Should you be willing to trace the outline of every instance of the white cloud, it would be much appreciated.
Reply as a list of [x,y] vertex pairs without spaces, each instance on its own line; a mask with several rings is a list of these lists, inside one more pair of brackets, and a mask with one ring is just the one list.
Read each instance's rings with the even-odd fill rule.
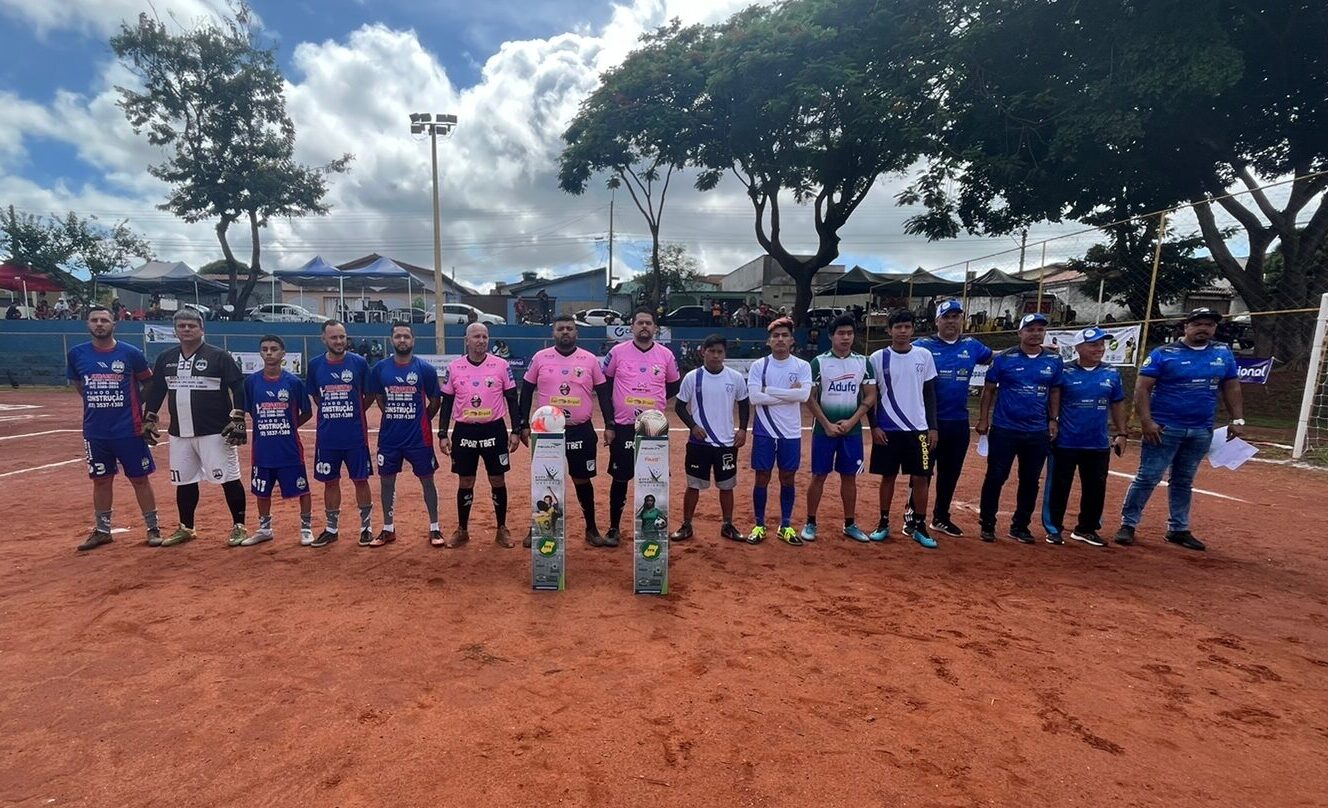
[[202,20],[222,18],[227,14],[226,0],[155,0],[151,4],[140,0],[0,0],[0,12],[32,27],[39,37],[55,30],[72,30],[104,38],[118,31],[122,21],[134,21],[140,13],[154,14],[164,21],[172,21],[187,29]]
[[[409,134],[410,112],[454,112],[461,122],[453,135],[438,144],[444,213],[444,267],[456,266],[458,280],[479,286],[519,277],[519,272],[582,269],[603,262],[608,198],[601,182],[583,197],[569,197],[556,187],[561,134],[602,71],[622,60],[644,33],[676,16],[687,22],[715,22],[747,4],[742,0],[639,0],[615,7],[609,21],[598,31],[573,31],[546,38],[506,42],[484,61],[478,83],[458,89],[416,34],[369,23],[342,39],[297,44],[287,88],[288,109],[298,129],[297,154],[300,160],[320,165],[348,151],[356,156],[350,173],[330,179],[331,216],[273,223],[264,237],[265,266],[293,266],[318,253],[335,262],[375,251],[427,266],[432,264],[429,142]],[[160,256],[200,264],[220,255],[210,224],[187,225],[153,208],[165,197],[164,188],[144,170],[161,156],[123,120],[114,86],[130,81],[123,68],[109,62],[87,94],[62,91],[48,106],[1,94],[8,113],[0,122],[0,200],[29,210],[99,212],[113,218],[132,211],[131,221],[152,240]],[[664,220],[663,239],[688,244],[707,272],[723,272],[759,254],[749,202],[734,183],[700,195],[685,175],[674,179]],[[934,245],[902,235],[902,221],[909,214],[893,205],[899,181],[883,179],[843,232],[842,253],[875,258],[874,268],[932,267],[993,251],[987,243],[971,240]],[[21,176],[29,137],[66,140],[105,179],[94,187],[39,187]],[[126,14],[121,0],[111,0],[112,13],[98,14],[91,3],[64,2],[29,12],[32,25],[85,24]],[[618,267],[634,241],[648,241],[643,222],[624,192],[617,195]],[[797,252],[814,246],[810,210],[786,203],[786,244]],[[193,0],[176,8],[216,8],[210,0]],[[12,0],[0,0],[0,8],[16,9]],[[248,250],[237,233],[236,251]]]

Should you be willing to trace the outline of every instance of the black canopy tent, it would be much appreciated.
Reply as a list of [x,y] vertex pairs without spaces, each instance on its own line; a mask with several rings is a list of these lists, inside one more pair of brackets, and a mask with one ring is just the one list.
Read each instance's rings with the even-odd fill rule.
[[897,297],[905,297],[911,300],[916,297],[928,297],[940,295],[954,295],[962,293],[964,285],[962,281],[953,281],[945,279],[919,268],[912,273],[891,279],[873,288],[874,293]]
[[832,282],[815,290],[815,296],[830,296],[870,294],[875,288],[891,280],[908,277],[904,274],[886,273],[877,273],[869,271],[860,266],[855,266]]
[[1018,278],[1002,271],[997,268],[992,268],[969,283],[967,291],[968,296],[981,296],[998,298],[1036,290],[1037,286],[1036,282]]
[[98,284],[141,294],[165,294],[179,297],[192,293],[196,304],[200,304],[199,296],[203,293],[223,295],[229,290],[227,285],[203,277],[183,262],[150,261],[128,272],[108,274],[95,278]]

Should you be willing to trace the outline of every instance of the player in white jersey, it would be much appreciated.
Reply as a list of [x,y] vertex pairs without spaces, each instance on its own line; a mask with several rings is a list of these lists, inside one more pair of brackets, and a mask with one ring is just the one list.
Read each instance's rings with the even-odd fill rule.
[[812,436],[812,481],[809,487],[807,521],[799,537],[802,543],[817,539],[817,514],[826,478],[832,470],[840,474],[845,536],[860,542],[870,541],[867,535],[856,523],[856,476],[862,472],[863,463],[862,420],[876,405],[876,378],[866,357],[852,350],[856,334],[856,322],[851,315],[842,315],[830,323],[831,350],[812,359],[813,391],[807,402],[814,421]]
[[879,485],[880,520],[876,530],[869,534],[870,541],[884,541],[889,535],[889,509],[893,497],[895,480],[900,471],[910,475],[913,521],[905,520],[904,534],[930,550],[937,546],[925,528],[929,481],[932,474],[932,452],[938,440],[935,389],[937,372],[931,351],[913,345],[914,319],[912,312],[904,309],[894,312],[888,319],[892,344],[873,353],[868,359],[877,377],[880,393],[877,405],[869,415],[873,444],[869,471],[881,477]]
[[753,494],[755,524],[746,541],[754,545],[766,539],[765,515],[771,471],[779,466],[781,520],[779,538],[789,544],[800,544],[797,533],[791,526],[792,511],[796,500],[795,480],[801,457],[802,406],[809,398],[812,386],[811,368],[807,361],[791,355],[793,343],[793,321],[782,316],[768,326],[770,355],[756,360],[750,367],[747,381],[749,398],[755,407],[752,467],[756,473]]
[[[721,537],[740,541],[746,540],[733,524],[733,491],[737,482],[737,452],[746,442],[750,408],[746,383],[740,373],[724,364],[727,354],[727,339],[717,334],[706,337],[702,347],[703,367],[692,370],[683,378],[675,403],[675,412],[691,432],[686,449],[687,488],[684,499],[684,513],[682,525],[668,537],[674,541],[690,539],[693,535],[692,521],[701,491],[709,487],[712,473],[719,496],[723,521]],[[738,413],[738,423],[735,431],[733,415],[736,405]]]

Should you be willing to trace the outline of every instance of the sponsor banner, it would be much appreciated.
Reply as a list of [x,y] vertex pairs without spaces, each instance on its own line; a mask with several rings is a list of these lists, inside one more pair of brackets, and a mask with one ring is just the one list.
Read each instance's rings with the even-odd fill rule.
[[1273,358],[1236,357],[1240,382],[1250,384],[1267,384],[1273,365]]
[[[261,370],[264,366],[261,354],[257,352],[230,352],[244,374],[250,374]],[[301,352],[287,352],[282,363],[282,369],[302,377],[304,373],[303,357]]]
[[422,354],[416,353],[414,356],[424,361],[432,366],[439,374],[440,383],[443,377],[443,373],[451,362],[460,357],[462,355],[442,354]]
[[[611,325],[605,327],[608,339],[618,342],[625,342],[633,340],[632,330],[630,325]],[[669,326],[664,326],[659,328],[654,341],[664,344],[671,343],[671,332]]]
[[531,499],[532,505],[531,538],[532,588],[538,591],[561,591],[565,589],[565,523],[563,505],[565,494],[565,435],[561,433],[531,433]]
[[149,324],[144,324],[144,333],[145,343],[178,343],[179,341],[174,332],[172,327]]
[[633,508],[634,592],[638,594],[667,594],[669,589],[668,570],[669,497],[670,479],[668,437],[638,437],[635,444],[635,478]]
[[[1106,351],[1102,361],[1107,364],[1121,366],[1133,366],[1138,355],[1141,326],[1137,324],[1123,327],[1102,328],[1108,335],[1105,341]],[[1082,329],[1065,330],[1061,329],[1052,330],[1048,329],[1044,338],[1044,346],[1058,351],[1064,361],[1069,362],[1077,358],[1076,346]]]

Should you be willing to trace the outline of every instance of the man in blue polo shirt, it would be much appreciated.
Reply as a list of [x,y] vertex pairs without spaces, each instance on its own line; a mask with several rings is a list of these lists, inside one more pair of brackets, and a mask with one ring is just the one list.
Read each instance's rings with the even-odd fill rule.
[[1129,488],[1122,510],[1122,524],[1114,539],[1119,545],[1135,544],[1135,531],[1151,493],[1169,468],[1169,521],[1165,539],[1188,549],[1204,550],[1206,546],[1189,531],[1193,480],[1200,463],[1210,448],[1219,392],[1229,415],[1228,440],[1242,435],[1245,424],[1237,364],[1228,346],[1212,341],[1222,316],[1208,307],[1191,310],[1184,322],[1184,336],[1180,341],[1154,349],[1141,367],[1134,394],[1134,405],[1141,424],[1142,440],[1139,470]]
[[1097,531],[1101,525],[1111,450],[1122,453],[1126,440],[1126,419],[1122,381],[1117,369],[1104,363],[1106,331],[1093,325],[1082,330],[1075,346],[1077,360],[1065,366],[1060,385],[1061,393],[1059,431],[1049,462],[1046,494],[1044,498],[1043,521],[1049,544],[1063,544],[1063,522],[1074,478],[1077,471],[1081,482],[1079,515],[1070,537],[1094,547],[1106,546]]
[[[951,536],[963,536],[963,531],[951,520],[951,505],[970,442],[970,430],[968,404],[970,380],[976,365],[991,363],[993,351],[975,338],[962,335],[964,315],[962,301],[950,299],[939,302],[935,316],[937,334],[916,339],[914,344],[932,353],[937,373],[935,392],[937,412],[938,441],[932,452],[935,486],[931,528]],[[914,519],[911,496],[904,515],[906,523]]]
[[988,465],[980,496],[980,538],[988,543],[996,540],[995,530],[1001,491],[1017,458],[1019,465],[1017,496],[1009,536],[1027,545],[1035,541],[1028,528],[1037,499],[1040,479],[1052,442],[1057,436],[1060,401],[1059,383],[1064,369],[1059,353],[1042,348],[1048,319],[1043,313],[1031,313],[1020,319],[1019,344],[996,355],[985,379],[976,431],[981,435],[988,435],[989,447]]

